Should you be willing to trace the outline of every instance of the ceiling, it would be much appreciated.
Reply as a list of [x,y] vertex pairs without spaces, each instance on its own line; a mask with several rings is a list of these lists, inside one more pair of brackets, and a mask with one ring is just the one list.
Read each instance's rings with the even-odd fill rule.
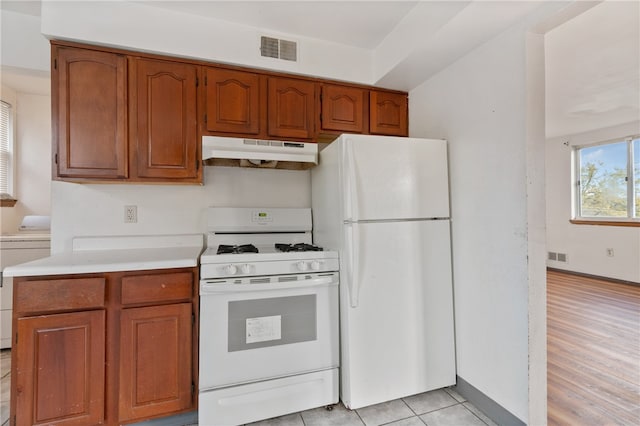
[[[375,48],[398,23],[418,2],[398,0],[386,1],[370,1],[362,0],[350,1],[298,0],[278,1],[264,0],[260,1],[186,0],[134,0],[133,2],[182,13],[193,14],[249,26],[256,27],[299,36],[318,39],[368,49]],[[0,7],[3,9],[36,16],[40,15],[41,0],[2,0]]]
[[640,1],[605,1],[545,34],[546,88],[546,136],[551,137],[574,134],[627,123],[640,119]]
[[414,1],[161,1],[154,0],[150,1],[136,1],[150,6],[209,17],[240,24],[301,36],[369,49],[375,48],[400,21],[418,2]]
[[[405,63],[381,78],[380,83],[392,88],[397,80],[403,81],[411,88],[419,84],[408,80],[431,75],[493,36],[512,21],[495,16],[512,14],[512,20],[520,17],[533,2],[456,1],[452,2],[422,1],[304,1],[210,1],[140,0],[139,3],[180,13],[194,14],[299,37],[318,39],[375,51],[391,43],[399,28],[413,21],[415,37],[414,56],[408,54]],[[640,1],[609,1],[601,3],[547,33],[545,38],[547,85],[547,136],[556,136],[629,122],[640,117]],[[25,83],[25,77],[3,68],[2,82],[40,91],[49,89],[46,76],[30,76],[40,80],[39,84]],[[458,7],[456,11],[434,31],[440,37],[434,39],[428,31],[421,32],[421,23],[445,7]],[[40,1],[23,0],[1,0],[1,9],[40,16]],[[470,27],[477,23],[485,28],[492,27],[493,32],[474,33]],[[459,43],[466,37],[466,46]],[[406,44],[395,48],[406,49]],[[442,41],[450,44],[443,48]]]

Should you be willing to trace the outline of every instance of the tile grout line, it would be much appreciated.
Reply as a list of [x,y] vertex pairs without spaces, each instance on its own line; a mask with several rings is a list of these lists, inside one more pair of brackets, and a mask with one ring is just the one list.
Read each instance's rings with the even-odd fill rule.
[[444,409],[453,407],[457,405],[462,405],[463,403],[456,400],[456,401],[454,404],[445,406],[425,412],[421,414],[416,414],[418,417],[423,415],[431,413],[442,410]]
[[360,420],[363,426],[367,426],[367,425],[364,421],[360,415],[357,410],[351,410],[354,411]]
[[[399,398],[409,409],[409,410],[415,415],[404,418],[395,420],[395,421],[399,421],[407,419],[414,417],[416,417],[421,423],[426,424],[420,417],[404,399],[405,398]],[[385,424],[393,423],[394,422],[389,422]]]
[[[474,412],[465,406],[463,405],[465,404],[461,403],[464,408],[477,418],[484,424],[488,426],[488,423],[487,423]],[[477,407],[476,408],[477,410]]]

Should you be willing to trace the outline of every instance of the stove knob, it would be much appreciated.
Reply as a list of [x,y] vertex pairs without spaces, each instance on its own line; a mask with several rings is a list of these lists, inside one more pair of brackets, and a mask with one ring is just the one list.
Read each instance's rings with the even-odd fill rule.
[[311,270],[319,270],[321,265],[322,264],[318,261],[315,260],[310,263]]
[[308,265],[307,263],[303,261],[299,261],[298,263],[297,261],[297,269],[300,271],[305,271],[308,269]]
[[225,267],[225,272],[230,275],[235,275],[237,272],[237,268],[235,265],[231,264],[230,264]]
[[247,264],[243,264],[241,267],[241,270],[243,274],[249,274],[251,271],[251,265]]

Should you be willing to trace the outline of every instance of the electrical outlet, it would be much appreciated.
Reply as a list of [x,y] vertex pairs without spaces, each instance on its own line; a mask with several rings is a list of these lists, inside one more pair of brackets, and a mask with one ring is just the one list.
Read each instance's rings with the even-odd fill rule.
[[124,209],[124,223],[137,223],[137,206],[133,205],[134,206],[125,206]]
[[614,249],[612,248],[607,248],[606,251],[608,257],[614,257]]

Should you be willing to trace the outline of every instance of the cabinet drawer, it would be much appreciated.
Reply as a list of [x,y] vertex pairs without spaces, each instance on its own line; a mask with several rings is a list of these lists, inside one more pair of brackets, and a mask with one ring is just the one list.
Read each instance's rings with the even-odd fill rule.
[[15,302],[14,309],[18,312],[44,312],[85,309],[100,308],[105,306],[105,278],[100,276],[95,278],[60,279],[48,280],[20,281],[14,281]]
[[191,272],[178,272],[180,273],[140,275],[123,277],[122,282],[122,304],[132,304],[190,299],[192,297],[193,275]]

